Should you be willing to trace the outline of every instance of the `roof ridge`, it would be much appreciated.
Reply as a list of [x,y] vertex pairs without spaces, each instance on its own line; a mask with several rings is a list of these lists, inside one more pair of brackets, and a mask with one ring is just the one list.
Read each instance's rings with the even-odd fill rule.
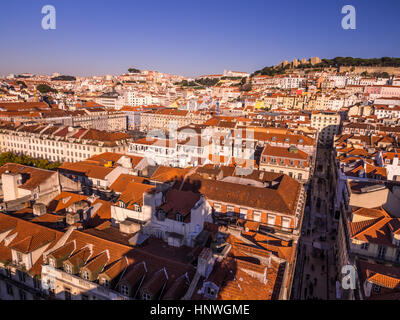
[[[364,233],[379,222],[384,220],[388,218],[385,217],[379,217],[375,219],[363,220],[365,221],[350,222],[351,224],[360,225],[364,223],[367,224],[367,226],[363,229],[356,233],[357,234],[352,235],[352,237],[358,236],[363,233]],[[369,226],[367,223],[367,222],[370,222]]]

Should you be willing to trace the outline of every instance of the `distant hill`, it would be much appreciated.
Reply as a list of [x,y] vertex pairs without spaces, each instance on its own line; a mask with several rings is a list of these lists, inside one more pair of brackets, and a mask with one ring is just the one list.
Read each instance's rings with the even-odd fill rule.
[[51,81],[76,81],[76,77],[72,76],[64,75],[62,75],[57,77],[51,78]]
[[289,64],[284,67],[282,65],[276,66],[266,67],[260,70],[255,71],[251,76],[258,75],[268,75],[272,76],[278,74],[284,74],[289,69],[311,69],[309,68],[318,69],[324,68],[357,67],[400,67],[400,58],[388,57],[365,59],[361,58],[345,57],[336,57],[332,59],[323,59],[320,63],[312,65],[308,63],[309,64],[300,64],[295,67]]

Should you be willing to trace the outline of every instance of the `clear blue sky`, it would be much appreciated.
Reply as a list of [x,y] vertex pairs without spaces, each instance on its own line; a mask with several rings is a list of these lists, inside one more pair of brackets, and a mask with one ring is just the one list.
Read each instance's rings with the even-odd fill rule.
[[[0,14],[0,75],[25,72],[49,74],[56,72],[80,76],[89,75],[119,74],[126,71],[129,66],[189,76],[223,72],[224,69],[252,72],[265,66],[274,65],[286,59],[316,56],[323,58],[332,58],[336,56],[373,57],[389,56],[400,57],[400,0],[258,0],[140,0],[79,0],[2,0]],[[47,4],[54,5],[57,11],[57,30],[44,31],[41,27],[41,8]],[[357,30],[343,30],[341,26],[341,8],[348,3],[354,5],[357,11]]]

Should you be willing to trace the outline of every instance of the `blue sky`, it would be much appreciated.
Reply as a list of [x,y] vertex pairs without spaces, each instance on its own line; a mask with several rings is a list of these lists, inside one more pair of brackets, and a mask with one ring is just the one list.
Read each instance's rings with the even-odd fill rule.
[[[56,72],[80,76],[89,75],[119,74],[126,71],[130,66],[189,76],[223,72],[224,69],[252,72],[265,66],[274,65],[285,59],[290,60],[297,58],[316,56],[323,58],[332,58],[336,56],[373,57],[389,56],[400,57],[400,1],[396,0],[249,0],[145,0],[95,0],[2,0],[0,15],[0,75],[27,72],[49,74]],[[357,30],[342,30],[341,25],[341,9],[347,3],[357,8]],[[41,27],[41,8],[48,3],[56,7],[57,29],[45,31]]]

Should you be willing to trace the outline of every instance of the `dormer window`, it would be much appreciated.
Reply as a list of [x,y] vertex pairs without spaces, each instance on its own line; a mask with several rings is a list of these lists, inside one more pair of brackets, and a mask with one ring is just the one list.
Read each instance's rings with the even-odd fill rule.
[[20,264],[23,260],[22,254],[19,252],[17,252],[16,256],[17,254],[17,263]]
[[183,216],[182,215],[178,213],[177,215],[176,213],[176,221],[183,222]]
[[367,242],[361,244],[361,248],[362,250],[366,250],[367,251],[369,247],[369,243]]
[[211,283],[207,283],[205,288],[205,294],[208,298],[215,299],[217,294],[218,288],[215,284]]
[[214,203],[214,208],[216,211],[220,211],[221,209],[221,204],[217,203]]
[[134,206],[134,210],[138,212],[142,211],[141,210],[141,207],[139,205],[135,204]]
[[380,291],[380,286],[375,284],[373,284],[372,288],[375,293],[379,293]]
[[213,288],[207,287],[207,294],[211,296],[215,296],[215,290]]
[[103,286],[107,288],[109,288],[109,280],[105,279],[106,278],[101,278],[100,282],[102,286]]
[[145,300],[151,300],[151,295],[148,293],[143,293],[142,295],[142,299]]
[[124,296],[129,296],[129,290],[128,286],[124,285],[122,285],[121,284],[120,289],[121,294],[126,295]]
[[66,263],[65,265],[64,263],[64,271],[67,273],[72,274],[72,267],[71,265]]
[[165,212],[161,210],[160,209],[157,213],[157,217],[159,221],[164,221],[165,219]]
[[49,265],[53,267],[56,267],[56,264],[55,259],[51,258],[49,258]]
[[86,280],[90,280],[90,276],[88,271],[84,270],[83,272],[82,270],[82,278]]
[[126,206],[124,202],[123,201],[119,201],[119,207],[122,208],[126,208]]

